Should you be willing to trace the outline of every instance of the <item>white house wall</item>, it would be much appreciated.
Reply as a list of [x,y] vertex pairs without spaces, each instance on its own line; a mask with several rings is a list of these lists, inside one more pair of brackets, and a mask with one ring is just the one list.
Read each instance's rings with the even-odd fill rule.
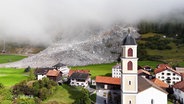
[[117,78],[121,78],[121,69],[116,68],[112,68],[112,77]]
[[135,104],[152,104],[151,101],[153,98],[153,104],[167,104],[167,94],[155,88],[151,87],[147,89],[139,93],[138,92],[137,99],[137,103]]
[[83,81],[71,80],[70,85],[73,86],[80,86],[87,87],[88,85],[88,81],[87,79],[84,83]]
[[[170,77],[171,81],[170,79],[171,83],[170,84],[168,83],[170,85],[174,85],[172,84],[179,82],[180,80],[181,82],[181,76],[169,70],[165,70],[156,74],[156,78],[157,78],[166,83],[167,83],[166,79],[168,78],[166,77]],[[167,73],[170,73],[170,75],[167,75]],[[165,74],[162,74],[163,73]],[[173,75],[174,74],[176,75]],[[173,82],[174,82],[174,83],[173,83]]]
[[41,80],[45,77],[47,76],[45,75],[37,75],[37,80]]
[[57,70],[60,70],[64,75],[68,75],[68,74],[70,70],[66,65],[65,67],[61,67]]

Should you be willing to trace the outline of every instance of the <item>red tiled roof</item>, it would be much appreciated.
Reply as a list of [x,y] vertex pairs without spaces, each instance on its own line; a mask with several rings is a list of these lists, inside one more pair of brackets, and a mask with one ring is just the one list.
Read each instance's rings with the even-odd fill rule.
[[68,76],[70,76],[75,72],[81,73],[85,73],[89,74],[90,72],[90,70],[70,70]]
[[60,72],[61,71],[55,70],[49,70],[46,75],[47,76],[58,76]]
[[158,68],[155,69],[154,72],[156,74],[163,71],[168,70],[169,70],[175,73],[175,74],[182,75],[176,71],[166,64],[159,64]]
[[148,75],[150,75],[150,72],[146,71],[142,69],[139,69],[138,72],[138,74],[144,73]]
[[96,76],[96,83],[104,83],[109,84],[120,85],[121,83],[121,82],[120,78],[107,77],[103,76]]
[[176,83],[172,86],[176,89],[178,89],[184,92],[184,81],[181,81]]
[[169,86],[169,85],[163,82],[157,78],[150,80],[158,86],[162,88],[168,88]]

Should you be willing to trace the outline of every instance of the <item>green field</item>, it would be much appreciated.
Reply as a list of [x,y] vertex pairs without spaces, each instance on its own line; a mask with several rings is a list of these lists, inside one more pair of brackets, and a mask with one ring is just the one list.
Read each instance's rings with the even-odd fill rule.
[[55,93],[49,98],[42,103],[45,104],[59,104],[57,103],[62,104],[72,104],[76,98],[77,98],[80,93],[81,88],[77,87],[74,87],[63,84],[63,85],[58,87],[56,91],[56,93]]
[[86,70],[90,70],[90,73],[92,76],[93,79],[94,77],[99,75],[104,76],[111,76],[112,68],[116,63],[111,63],[109,64],[97,64],[93,65],[83,66],[72,67],[72,70],[76,70],[78,69],[82,70],[80,69]]
[[162,64],[162,62],[154,61],[138,61],[138,65],[142,67],[146,66],[150,66],[153,70],[154,69],[156,68],[158,64]]
[[27,79],[27,75],[24,73],[24,69],[20,69],[8,68],[0,68],[0,83],[1,83],[5,86],[10,87],[17,83],[18,83],[23,80]]
[[1,54],[0,55],[0,64],[5,63],[14,62],[22,59],[27,57],[28,56],[15,55]]
[[[111,76],[112,74],[111,75],[112,71],[112,67],[117,64],[115,63],[112,63],[108,64],[97,64],[93,65],[83,66],[72,67],[72,70],[76,70],[78,69],[82,70],[83,68],[83,70],[87,69],[85,70],[90,70],[91,76],[92,74],[92,78],[94,78],[96,76],[100,76],[98,75],[105,76]],[[161,62],[153,61],[138,61],[138,65],[142,66],[143,67],[148,65],[149,66],[153,69],[155,69],[158,64],[161,64]]]

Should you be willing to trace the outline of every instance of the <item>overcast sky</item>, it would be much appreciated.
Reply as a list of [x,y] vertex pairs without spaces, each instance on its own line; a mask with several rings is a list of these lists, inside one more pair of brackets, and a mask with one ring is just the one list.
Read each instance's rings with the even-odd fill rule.
[[[0,41],[5,38],[7,41],[12,40],[21,41],[19,42],[28,41],[34,43],[44,43],[48,44],[52,42],[55,36],[64,32],[69,33],[68,37],[72,37],[76,35],[80,37],[80,35],[75,34],[71,31],[82,31],[86,27],[90,25],[96,25],[107,26],[116,23],[121,22],[129,24],[133,24],[143,19],[150,19],[152,20],[157,19],[169,14],[184,10],[184,0],[0,0]],[[166,18],[167,16],[163,17]]]

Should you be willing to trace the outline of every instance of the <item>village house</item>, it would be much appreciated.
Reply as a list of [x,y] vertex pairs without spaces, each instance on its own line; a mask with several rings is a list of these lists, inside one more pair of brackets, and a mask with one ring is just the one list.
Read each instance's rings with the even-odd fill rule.
[[45,77],[48,77],[46,75],[48,71],[54,69],[52,68],[37,68],[34,73],[36,77],[37,80],[41,80]]
[[72,86],[77,86],[88,87],[90,82],[91,82],[90,74],[88,73],[91,71],[87,70],[70,70],[69,74],[70,84]]
[[54,81],[59,82],[60,81],[62,77],[62,73],[59,71],[55,69],[51,70],[49,70],[46,75],[49,79]]
[[184,67],[177,67],[175,68],[177,72],[182,73],[184,73]]
[[121,100],[120,102],[121,96],[121,90],[120,92],[121,83],[120,85],[121,81],[120,78],[107,77],[103,76],[96,76],[95,82],[96,80],[96,86],[97,96],[98,96],[96,100],[97,102],[95,103],[99,104],[103,104],[106,103],[106,104],[110,103],[115,104],[120,104]]
[[158,66],[154,71],[154,72],[156,76],[156,78],[160,79],[162,81],[170,85],[174,85],[176,83],[181,81],[182,79],[182,75],[178,72],[170,67],[166,64],[159,64]]
[[153,71],[152,70],[151,67],[147,65],[146,67],[145,65],[143,69],[149,72]]
[[139,69],[138,71],[138,75],[146,78],[150,78],[148,77],[151,76],[150,72],[147,71],[142,69]]
[[116,65],[112,67],[112,77],[115,78],[120,78],[121,77],[121,73],[122,67],[121,69],[121,64],[116,64]]
[[174,96],[175,96],[177,100],[181,102],[180,104],[184,104],[184,81],[180,81],[182,82],[177,82],[177,83],[173,85]]
[[53,68],[58,70],[62,72],[63,76],[68,76],[68,74],[70,70],[67,65],[66,65],[62,63],[59,63],[55,65],[54,64]]

